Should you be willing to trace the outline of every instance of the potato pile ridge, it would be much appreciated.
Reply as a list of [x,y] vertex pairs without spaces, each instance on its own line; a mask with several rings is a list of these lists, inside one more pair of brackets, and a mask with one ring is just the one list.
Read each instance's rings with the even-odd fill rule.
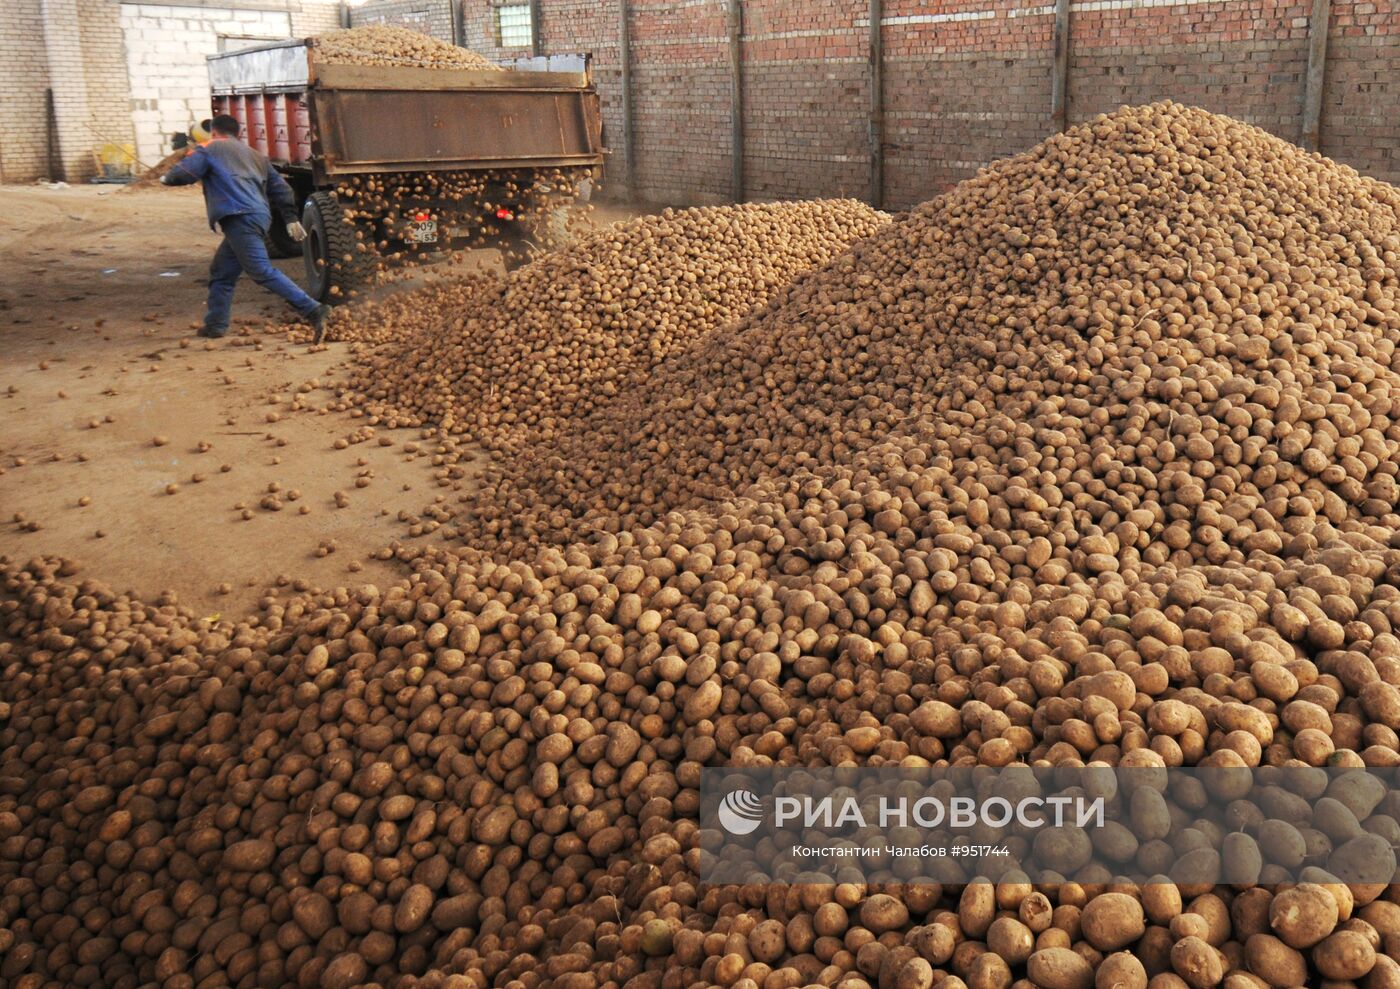
[[391,25],[366,25],[324,33],[312,39],[316,61],[326,64],[342,64],[368,66],[409,66],[426,68],[472,70],[498,70],[502,68],[480,54],[410,29]]
[[994,531],[1016,518],[1011,537],[1071,544],[1090,524],[1134,529],[1106,536],[1154,559],[1181,552],[1217,563],[1281,549],[1320,518],[1395,526],[1400,427],[1396,420],[1400,192],[1242,123],[1170,103],[1119,110],[1051,138],[1030,152],[1004,161],[892,223],[742,322],[678,352],[586,421],[516,465],[479,500],[483,520],[472,537],[527,556],[533,544],[575,538],[582,517],[613,531],[651,522],[672,509],[719,502],[768,477],[843,462],[891,436],[919,433],[971,524]]
[[493,450],[515,450],[553,437],[567,424],[586,416],[596,404],[618,395],[623,382],[644,379],[651,366],[694,339],[759,307],[800,274],[824,264],[887,222],[887,216],[851,199],[672,210],[615,224],[509,274],[500,293],[486,294],[457,312],[441,333],[417,336],[366,357],[365,366],[351,378],[348,402],[390,425],[434,425],[451,432],[467,432]]

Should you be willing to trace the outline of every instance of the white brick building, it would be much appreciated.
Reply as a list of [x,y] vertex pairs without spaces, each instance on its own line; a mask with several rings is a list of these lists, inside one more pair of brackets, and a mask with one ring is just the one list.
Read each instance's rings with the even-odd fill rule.
[[[69,181],[84,181],[96,172],[93,152],[104,143],[135,143],[138,158],[149,165],[170,151],[169,135],[209,115],[204,56],[264,40],[316,34],[340,25],[343,6],[336,0],[188,0],[158,4],[97,0],[4,0],[5,16],[0,19],[0,182],[22,182],[61,175]],[[53,113],[47,109],[51,90]]]

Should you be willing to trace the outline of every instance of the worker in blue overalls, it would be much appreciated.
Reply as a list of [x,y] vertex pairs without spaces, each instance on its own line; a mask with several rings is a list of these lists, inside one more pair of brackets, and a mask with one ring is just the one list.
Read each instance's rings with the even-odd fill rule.
[[172,168],[161,180],[163,185],[176,186],[201,182],[211,228],[221,229],[224,238],[211,263],[207,311],[199,337],[218,338],[227,334],[234,291],[239,275],[245,272],[258,284],[287,300],[312,327],[317,344],[323,339],[329,307],[316,301],[270,263],[265,237],[273,221],[271,208],[275,207],[290,237],[299,242],[306,234],[296,217],[294,195],[285,180],[273,169],[267,157],[238,140],[240,125],[234,117],[224,114],[212,118],[210,140]]

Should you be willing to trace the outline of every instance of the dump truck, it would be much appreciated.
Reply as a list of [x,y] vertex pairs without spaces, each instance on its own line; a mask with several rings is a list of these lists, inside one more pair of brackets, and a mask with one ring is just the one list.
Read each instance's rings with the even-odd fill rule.
[[295,39],[208,56],[213,113],[228,113],[241,122],[247,143],[267,156],[294,191],[307,237],[298,246],[274,223],[270,247],[280,256],[304,255],[307,292],[324,302],[340,302],[387,267],[470,246],[499,246],[508,259],[520,260],[530,245],[546,246],[562,236],[562,212],[589,191],[591,179],[604,160],[599,100],[586,55],[521,60],[502,70],[469,70],[318,62],[314,39]]

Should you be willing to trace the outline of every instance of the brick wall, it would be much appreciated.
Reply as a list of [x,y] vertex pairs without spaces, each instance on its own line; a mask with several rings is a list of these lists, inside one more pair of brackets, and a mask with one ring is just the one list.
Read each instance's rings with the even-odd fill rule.
[[339,4],[333,0],[187,0],[163,4],[124,3],[119,0],[6,0],[0,23],[0,180],[20,183],[48,177],[45,89],[52,86],[65,177],[72,182],[84,181],[95,173],[93,151],[105,143],[136,143],[138,156],[149,163],[169,152],[167,133],[208,115],[208,94],[203,55],[255,39],[311,35],[339,25]]
[[[496,61],[531,54],[529,46],[507,48],[499,45],[496,21],[496,9],[504,4],[495,0],[462,0],[464,46]],[[604,18],[605,2],[597,5],[596,20],[600,22]]]
[[[895,209],[930,198],[994,159],[1026,149],[1050,134],[1053,3],[1030,0],[884,0],[885,203]],[[1292,141],[1300,138],[1309,0],[1078,0],[1072,6],[1068,109],[1073,123],[1119,105],[1171,98],[1242,117]],[[746,197],[756,199],[865,194],[868,190],[869,25],[867,0],[745,0],[742,44]],[[724,0],[630,0],[637,196],[684,204],[729,198],[729,87]],[[1323,153],[1391,182],[1400,181],[1400,3],[1395,0],[1333,0],[1321,138]],[[593,51],[610,144],[621,147],[616,0],[541,0],[544,51]],[[490,19],[493,0],[462,0],[468,46],[499,58]],[[621,180],[625,164],[614,155],[609,174]]]
[[45,90],[48,85],[48,59],[43,45],[34,43],[44,35],[41,0],[6,0],[4,17],[0,19],[0,180],[9,182],[29,180],[47,173],[46,153]]
[[448,42],[453,42],[452,0],[370,0],[358,6],[350,8],[350,21],[352,26],[375,24],[399,26],[420,32]]
[[[1052,4],[1033,0],[884,0],[885,202],[899,208],[928,198],[995,158],[1022,150],[1049,134]],[[1076,0],[1072,8],[1068,117],[1075,122],[1117,106],[1169,97],[1237,115],[1293,141],[1299,138],[1309,0]],[[869,169],[868,0],[743,0],[742,75],[744,89],[745,193],[750,199],[866,194]],[[65,129],[64,160],[85,178],[97,127],[111,138],[129,140],[134,128],[123,108],[131,107],[143,135],[174,126],[132,90],[132,52],[147,42],[123,37],[119,11],[150,7],[108,0],[7,0],[0,24],[0,178],[21,182],[44,174],[44,92],[55,64],[67,65],[56,88]],[[680,203],[727,200],[731,157],[725,0],[630,0],[635,162],[610,159],[607,183],[643,198]],[[1321,135],[1323,152],[1380,178],[1400,182],[1400,0],[1333,0]],[[621,148],[618,0],[540,0],[543,52],[592,52],[609,145]],[[460,2],[466,46],[500,60],[529,52],[498,47],[493,10],[504,0],[371,0],[353,11],[354,23],[403,23],[451,39],[451,2]],[[282,12],[298,37],[337,26],[337,4],[315,0],[183,0],[184,21],[218,22],[210,10]],[[202,100],[191,74],[155,100]]]
[[44,38],[51,39],[45,46],[48,63],[48,83],[52,90],[56,131],[60,138],[58,153],[64,177],[77,178],[91,172],[90,148],[101,139],[88,136],[94,122],[89,107],[86,66],[80,31],[67,31],[67,26],[80,24],[76,0],[41,0]]
[[1069,84],[1070,120],[1081,120],[1123,104],[1168,98],[1233,115],[1291,140],[1299,139],[1307,55],[1308,19],[1312,2],[1281,3],[1276,0],[1215,0],[1209,3],[1183,2],[1171,7],[1137,9],[1101,4],[1074,13]]
[[1040,8],[1007,0],[978,4],[949,3],[936,6],[903,0],[887,4],[883,24],[885,55],[885,203],[892,207],[910,206],[967,177],[985,163],[1028,148],[1052,132],[1049,91],[1052,74],[1052,18]]
[[121,20],[126,46],[138,159],[149,166],[171,151],[170,134],[184,131],[210,114],[206,55],[292,36],[291,18],[286,10],[243,10],[148,4],[122,4]]
[[1323,152],[1340,158],[1364,173],[1400,183],[1400,78],[1400,13],[1394,0],[1340,3],[1334,10],[1329,37],[1329,48],[1320,137]]
[[687,202],[704,203],[730,200],[729,89],[726,7],[722,0],[632,0],[631,52],[636,159],[632,194],[646,200],[667,200],[675,188],[685,189]]
[[[113,16],[116,5],[110,0],[75,0],[86,89],[88,117],[93,122],[86,136],[91,142],[125,144],[134,143],[134,126],[132,117],[123,38],[118,17]],[[85,142],[70,143],[65,150],[71,155],[86,155],[91,151]],[[91,162],[85,162],[82,174],[86,175]]]
[[[823,2],[810,5],[777,0],[749,0],[744,4],[741,46],[745,152],[744,179],[746,194],[754,198],[772,199],[820,196],[864,196],[868,188],[868,109],[870,104],[865,4]],[[726,67],[715,109],[729,124],[728,75]],[[727,162],[717,164],[724,177],[723,191],[729,191]]]

